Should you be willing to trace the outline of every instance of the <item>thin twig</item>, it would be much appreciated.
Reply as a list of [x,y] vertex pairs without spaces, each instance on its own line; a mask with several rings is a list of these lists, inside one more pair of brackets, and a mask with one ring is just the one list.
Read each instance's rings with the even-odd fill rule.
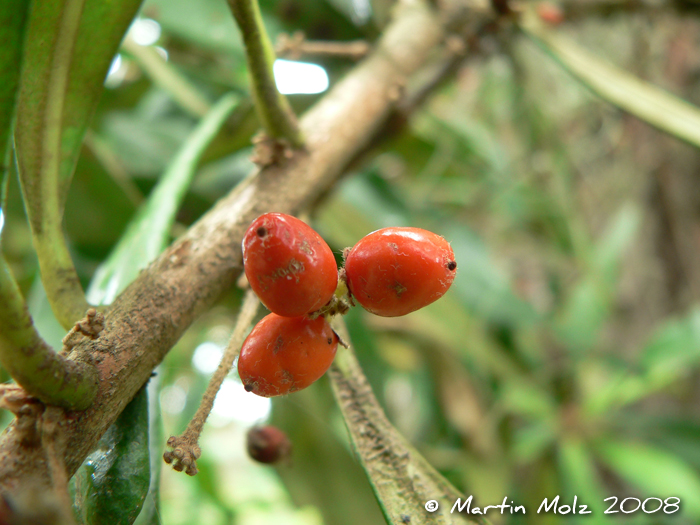
[[265,131],[272,139],[286,140],[295,148],[302,147],[304,139],[295,116],[286,97],[277,90],[274,77],[273,66],[275,59],[274,49],[264,26],[257,0],[228,0],[228,4],[237,22],[243,37],[256,107]]
[[305,55],[318,56],[333,56],[346,57],[355,60],[362,58],[371,50],[370,46],[368,42],[364,40],[356,40],[347,42],[325,41],[312,41],[306,40],[304,32],[298,31],[291,35],[281,34],[278,38],[275,49],[278,55],[287,58],[298,59]]
[[253,291],[249,289],[246,294],[231,337],[220,362],[208,385],[198,409],[185,430],[180,436],[171,436],[166,444],[173,449],[164,453],[163,458],[166,463],[172,463],[175,470],[180,472],[184,469],[187,474],[192,476],[197,474],[196,460],[201,456],[201,450],[198,444],[199,437],[206,421],[211,411],[217,394],[233,363],[241,348],[246,331],[256,315],[260,304],[259,300]]

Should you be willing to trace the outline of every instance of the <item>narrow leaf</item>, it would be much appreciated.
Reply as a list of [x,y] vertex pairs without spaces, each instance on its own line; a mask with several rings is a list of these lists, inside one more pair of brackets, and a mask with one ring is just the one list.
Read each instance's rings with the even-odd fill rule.
[[[160,388],[161,382],[157,374],[149,382],[146,390],[148,399],[148,440],[150,471],[150,482],[142,509],[135,521],[135,525],[156,525],[161,522],[158,514],[159,504],[160,476],[162,464],[162,446],[163,442],[162,415],[160,411]],[[144,458],[142,452],[139,457]]]
[[55,315],[64,328],[68,329],[83,316],[88,306],[62,230],[63,209],[69,185],[77,160],[84,135],[102,92],[104,79],[124,34],[141,4],[141,0],[67,0],[59,2],[39,0],[30,3],[23,52],[15,131],[15,147],[25,205],[40,266],[42,280]]
[[100,441],[95,451],[90,454],[76,475],[77,505],[81,517],[84,523],[92,525],[131,525],[140,512],[149,487],[150,477],[148,440],[149,436],[148,397],[145,386],[126,407],[115,423],[109,428]]
[[[98,449],[80,469],[81,483],[80,492],[82,501],[79,505],[83,516],[90,519],[89,523],[111,523],[110,516],[123,499],[124,511],[119,514],[120,523],[131,524],[137,517],[145,500],[144,511],[138,522],[144,525],[157,522],[158,493],[160,453],[150,454],[149,449],[160,448],[161,438],[159,411],[151,407],[152,415],[149,419],[149,409],[130,409],[131,403],[120,418],[108,431],[111,448]],[[95,303],[108,303],[149,263],[165,248],[178,208],[191,182],[199,158],[236,105],[236,97],[229,95],[222,98],[203,119],[187,140],[143,206],[129,225],[117,246],[96,273],[88,289]],[[154,472],[153,478],[127,491],[118,478],[108,474],[97,476],[90,461],[95,465],[110,464],[110,472],[132,471],[137,472]],[[152,401],[157,400],[157,387],[153,385],[147,389],[142,389],[132,403],[148,404],[149,389]],[[122,420],[125,414],[131,414],[131,419]]]
[[667,322],[657,330],[642,352],[642,364],[649,378],[656,383],[667,384],[690,372],[700,361],[700,308],[695,307],[686,318]]
[[600,331],[608,319],[613,302],[619,266],[626,249],[634,238],[641,220],[641,212],[630,203],[623,205],[609,223],[603,236],[597,241],[593,251],[589,271],[575,288],[565,304],[556,328],[559,335],[565,342],[570,350],[584,352],[591,349],[598,339]]
[[31,177],[45,176],[56,177],[55,185],[60,191],[60,205],[62,209],[67,188],[77,160],[84,135],[102,94],[104,80],[122,39],[143,0],[67,0],[62,2],[41,1],[27,2],[6,2],[10,4],[31,4],[23,62],[16,136],[20,168]]
[[[458,499],[465,501],[465,497],[434,469],[417,450],[412,447],[388,421],[373,392],[351,348],[341,348],[329,372],[335,396],[346,423],[354,449],[358,455],[382,510],[387,523],[484,524],[489,522],[479,516],[469,516],[465,513],[451,512]],[[349,337],[344,325],[337,323],[335,327],[343,340],[349,343]]]
[[173,160],[160,181],[134,219],[130,223],[120,241],[107,260],[97,271],[88,290],[88,300],[94,304],[108,303],[136,277],[139,271],[154,259],[165,247],[180,204],[194,175],[197,164],[202,154],[230,113],[237,106],[237,98],[233,95],[225,95],[208,113],[186,141],[179,153]]
[[607,465],[611,469],[631,485],[642,491],[639,495],[640,499],[653,496],[663,499],[670,497],[681,498],[681,515],[689,516],[696,519],[700,518],[700,475],[679,458],[667,452],[647,445],[615,441],[607,441],[598,445],[596,449],[600,457]]
[[[17,2],[3,2],[0,6],[0,153],[4,157],[5,149],[11,135],[11,126],[14,110],[20,69],[18,65],[21,60],[23,39],[25,30],[25,25],[29,2],[15,1]],[[6,171],[8,165],[4,163],[2,172]]]
[[577,439],[568,437],[560,443],[558,458],[559,468],[567,490],[566,500],[570,499],[576,494],[579,504],[587,505],[591,514],[582,516],[577,522],[593,524],[603,524],[610,523],[609,517],[604,514],[605,509],[602,505],[606,494],[600,479],[595,469],[595,464],[586,445]]
[[700,110],[695,106],[604,61],[589,53],[571,41],[549,29],[532,10],[525,12],[521,20],[521,28],[576,78],[598,95],[605,100],[659,129],[685,141],[700,148]]
[[690,375],[700,361],[700,309],[695,308],[685,318],[669,320],[657,329],[642,350],[640,359],[641,371],[630,371],[628,367],[611,370],[603,385],[590,394],[585,401],[586,412],[590,414],[602,414],[638,401]]

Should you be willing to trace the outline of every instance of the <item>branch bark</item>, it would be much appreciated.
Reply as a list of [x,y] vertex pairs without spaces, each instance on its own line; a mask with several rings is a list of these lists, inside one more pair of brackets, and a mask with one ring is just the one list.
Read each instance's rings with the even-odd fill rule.
[[[374,52],[303,117],[301,126],[307,140],[305,149],[279,164],[259,170],[225,197],[145,270],[115,301],[106,312],[105,326],[99,338],[76,346],[73,351],[75,359],[95,361],[100,379],[99,391],[91,408],[82,413],[68,413],[60,425],[70,446],[64,458],[68,475],[72,475],[98,440],[149,377],[151,372],[194,320],[211,306],[223,292],[232,286],[242,271],[241,240],[249,223],[260,214],[271,211],[294,213],[305,207],[333,184],[356,154],[366,146],[387,118],[396,100],[396,90],[425,63],[444,37],[440,18],[422,2],[407,1],[400,4],[393,22],[389,25]],[[49,479],[42,449],[24,446],[18,432],[11,426],[0,443],[0,490],[16,491],[31,479]]]

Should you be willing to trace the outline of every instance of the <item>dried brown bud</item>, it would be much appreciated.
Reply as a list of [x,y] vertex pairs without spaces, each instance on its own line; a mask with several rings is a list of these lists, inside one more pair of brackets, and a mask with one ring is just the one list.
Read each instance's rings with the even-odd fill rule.
[[285,433],[281,430],[273,426],[264,426],[262,427],[254,427],[249,430],[247,434],[247,451],[251,458],[261,463],[270,464],[276,463],[289,457],[291,453],[291,443]]

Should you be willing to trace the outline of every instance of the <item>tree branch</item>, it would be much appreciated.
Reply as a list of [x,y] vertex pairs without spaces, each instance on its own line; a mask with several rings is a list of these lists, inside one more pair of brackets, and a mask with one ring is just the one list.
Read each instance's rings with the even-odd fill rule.
[[237,22],[242,34],[245,46],[248,67],[251,77],[252,88],[257,110],[265,131],[272,139],[287,139],[293,147],[299,147],[303,145],[304,139],[296,118],[285,96],[279,93],[276,86],[273,70],[275,55],[273,46],[265,29],[257,0],[228,0],[228,4]]
[[[350,161],[371,141],[390,113],[396,99],[395,90],[425,63],[444,37],[439,17],[423,3],[414,1],[399,4],[394,18],[373,52],[303,117],[301,126],[307,138],[306,149],[294,151],[291,158],[258,171],[238,186],[189,229],[187,233],[144,270],[107,310],[104,330],[96,341],[85,341],[74,349],[75,358],[95,360],[101,380],[95,401],[87,411],[70,415],[62,428],[71,447],[66,451],[66,465],[69,476],[75,471],[98,440],[149,377],[152,371],[191,323],[233,285],[242,272],[241,240],[250,222],[259,215],[270,210],[292,214],[305,207],[334,184]],[[48,474],[41,450],[23,446],[12,426],[0,443],[0,490],[15,490],[34,475],[47,480]]]

